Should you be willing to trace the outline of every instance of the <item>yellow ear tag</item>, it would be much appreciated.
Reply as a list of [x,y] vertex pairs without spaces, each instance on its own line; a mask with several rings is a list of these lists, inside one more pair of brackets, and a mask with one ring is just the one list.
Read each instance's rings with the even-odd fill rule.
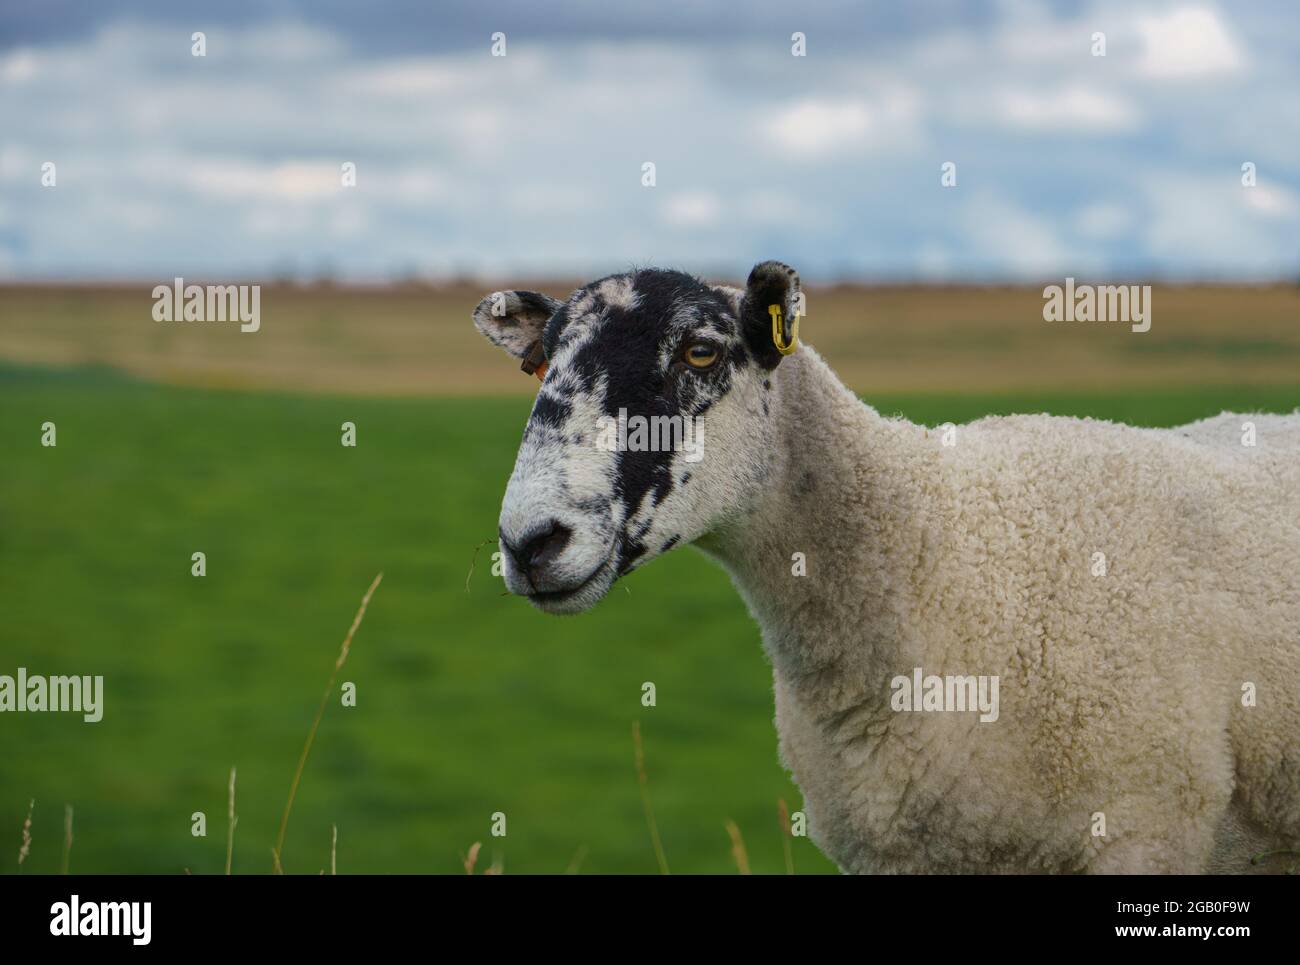
[[792,354],[797,347],[800,315],[796,314],[793,319],[790,340],[787,344],[783,342],[784,334],[781,305],[770,305],[769,310],[773,323],[773,343],[782,356]]

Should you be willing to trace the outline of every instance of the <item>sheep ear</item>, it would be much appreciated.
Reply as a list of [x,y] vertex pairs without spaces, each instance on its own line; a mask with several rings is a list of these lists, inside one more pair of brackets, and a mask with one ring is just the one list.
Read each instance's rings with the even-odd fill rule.
[[778,261],[767,261],[756,265],[750,273],[741,305],[741,320],[747,342],[760,364],[769,369],[774,368],[784,356],[795,350],[798,333],[798,319],[803,313],[804,302],[797,271]]
[[473,319],[476,329],[490,341],[514,357],[527,360],[533,354],[540,354],[540,342],[546,323],[564,303],[536,291],[495,291],[483,298],[474,310]]

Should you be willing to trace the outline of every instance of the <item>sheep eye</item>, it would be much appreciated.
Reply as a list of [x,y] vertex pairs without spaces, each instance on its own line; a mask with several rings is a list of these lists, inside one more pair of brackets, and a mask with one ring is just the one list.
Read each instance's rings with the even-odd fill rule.
[[710,367],[717,361],[719,354],[716,347],[706,342],[696,342],[688,346],[684,354],[684,359],[689,366],[698,369],[706,369]]

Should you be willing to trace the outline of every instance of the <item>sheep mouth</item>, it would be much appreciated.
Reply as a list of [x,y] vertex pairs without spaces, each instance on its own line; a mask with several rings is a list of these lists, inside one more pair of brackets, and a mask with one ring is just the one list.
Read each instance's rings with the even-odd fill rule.
[[615,560],[617,541],[606,556],[586,578],[576,586],[562,590],[533,592],[524,595],[528,601],[543,612],[555,614],[573,614],[585,611],[601,600],[618,577]]

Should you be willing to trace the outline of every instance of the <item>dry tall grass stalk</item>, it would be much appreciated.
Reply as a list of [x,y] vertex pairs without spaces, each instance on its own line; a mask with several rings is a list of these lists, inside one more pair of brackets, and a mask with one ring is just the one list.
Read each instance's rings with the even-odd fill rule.
[[332,824],[331,854],[330,869],[330,874],[334,877],[337,873],[336,861],[337,847],[337,824]]
[[786,869],[788,875],[795,875],[791,844],[792,832],[790,824],[790,814],[784,799],[778,799],[778,817],[781,831]]
[[20,848],[18,855],[17,864],[20,872],[25,859],[30,855],[32,818],[34,807],[34,798],[29,801],[29,809],[24,823],[22,829],[22,834]]
[[467,875],[473,875],[474,869],[481,846],[481,842],[475,842],[470,847],[467,855],[461,859]]
[[63,853],[61,865],[61,874],[66,876],[69,872],[70,856],[73,840],[73,807],[69,803],[65,807],[65,817],[64,828],[65,832]]
[[648,791],[648,779],[644,764],[644,756],[639,721],[634,721],[632,725],[635,753],[635,760],[642,800],[655,853],[661,874],[666,875],[670,873],[658,831]]
[[381,571],[375,578],[363,598],[341,647],[340,652],[330,676],[297,766],[280,826],[276,845],[273,850],[273,862],[275,873],[282,874],[283,869],[281,858],[288,820],[305,765],[322,717],[333,689],[338,672],[346,662],[354,635],[362,620],[372,596],[384,576]]
[[565,871],[567,875],[577,874],[583,861],[585,859],[588,849],[584,844],[578,848],[575,852]]
[[237,823],[237,816],[235,812],[236,769],[233,765],[230,772],[228,788],[228,833],[225,868],[225,875],[229,876],[232,874],[233,844],[234,833]]
[[739,827],[729,818],[724,824],[731,839],[733,858],[741,875],[751,875],[747,853]]

